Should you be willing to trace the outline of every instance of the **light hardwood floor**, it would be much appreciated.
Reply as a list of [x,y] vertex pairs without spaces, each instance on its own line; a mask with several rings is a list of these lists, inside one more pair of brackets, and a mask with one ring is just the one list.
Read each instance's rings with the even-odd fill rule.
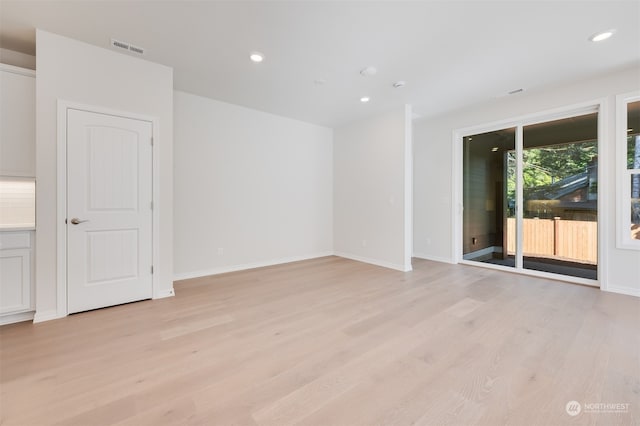
[[[472,425],[640,424],[640,298],[604,293],[596,289],[473,267],[414,260],[414,272],[403,273],[335,257],[325,258],[178,282],[174,298],[143,302],[84,313],[42,324],[21,323],[0,328],[1,425],[159,425],[163,424],[244,425]],[[564,411],[567,401],[586,403],[630,403],[628,413],[584,413],[571,417]]]

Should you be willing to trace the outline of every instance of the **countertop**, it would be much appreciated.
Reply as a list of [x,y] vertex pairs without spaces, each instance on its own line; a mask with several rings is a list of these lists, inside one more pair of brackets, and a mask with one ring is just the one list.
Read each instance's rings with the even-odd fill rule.
[[0,226],[0,232],[5,232],[24,231],[35,231],[35,226]]

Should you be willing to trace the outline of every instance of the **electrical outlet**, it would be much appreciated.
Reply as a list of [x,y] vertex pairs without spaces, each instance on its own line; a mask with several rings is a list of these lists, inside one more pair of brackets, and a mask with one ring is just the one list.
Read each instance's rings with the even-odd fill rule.
[[430,238],[426,238],[425,242],[426,242],[427,245],[430,245],[431,244],[431,240]]
[[362,240],[362,247],[366,247],[367,245],[367,240],[365,239],[366,240]]
[[224,255],[224,248],[218,248],[218,255],[220,256]]

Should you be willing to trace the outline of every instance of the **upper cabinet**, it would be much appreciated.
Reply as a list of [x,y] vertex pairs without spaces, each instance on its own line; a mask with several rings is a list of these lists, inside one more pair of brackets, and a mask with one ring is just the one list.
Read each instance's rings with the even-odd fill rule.
[[3,64],[0,65],[0,176],[11,176],[34,177],[35,173],[35,71]]

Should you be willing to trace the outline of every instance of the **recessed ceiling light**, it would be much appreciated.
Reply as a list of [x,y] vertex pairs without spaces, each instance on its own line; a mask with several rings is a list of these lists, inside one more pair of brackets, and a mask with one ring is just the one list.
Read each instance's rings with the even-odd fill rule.
[[366,97],[361,97],[360,100],[360,102],[365,103],[369,102],[370,100],[370,98],[365,96]]
[[404,81],[398,81],[393,84],[394,89],[395,88],[401,88],[405,86],[406,84],[406,82]]
[[262,62],[264,60],[264,56],[262,53],[258,52],[252,52],[250,55],[251,62],[252,61],[258,63]]
[[468,137],[468,139],[470,142],[473,138],[472,137]]
[[494,147],[490,150],[493,152],[497,152],[499,149],[499,147]]
[[615,29],[610,29],[612,30],[609,30],[597,33],[588,38],[590,39],[589,40],[593,42],[597,42],[605,40],[609,38],[615,33]]

